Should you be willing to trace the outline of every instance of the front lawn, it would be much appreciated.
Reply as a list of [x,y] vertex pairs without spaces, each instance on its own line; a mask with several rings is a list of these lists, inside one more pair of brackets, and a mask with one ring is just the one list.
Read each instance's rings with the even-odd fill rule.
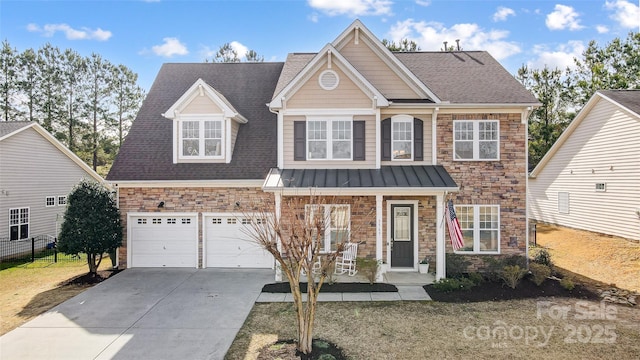
[[[471,303],[413,302],[351,302],[319,303],[314,338],[323,338],[341,347],[347,356],[353,359],[487,359],[517,358],[540,359],[623,359],[640,358],[640,311],[636,308],[625,307],[585,300],[566,298],[545,298],[537,300],[533,299]],[[257,303],[253,309],[226,356],[225,360],[256,359],[256,349],[279,340],[296,338],[294,309],[292,303]]]
[[[68,299],[80,293],[92,285],[84,283],[68,283],[73,279],[88,273],[88,267],[86,261],[66,261],[62,260],[57,263],[41,262],[29,263],[0,270],[0,320],[0,336],[8,332]],[[111,262],[107,256],[101,263],[100,270],[105,270],[111,268]]]

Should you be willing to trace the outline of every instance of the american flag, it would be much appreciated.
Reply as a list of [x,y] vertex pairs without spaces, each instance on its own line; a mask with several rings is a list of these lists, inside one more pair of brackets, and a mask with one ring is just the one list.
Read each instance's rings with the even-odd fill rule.
[[445,214],[451,242],[453,249],[457,251],[458,250],[464,247],[464,241],[463,236],[458,219],[457,219],[455,211],[452,200],[448,200],[446,208],[446,214]]

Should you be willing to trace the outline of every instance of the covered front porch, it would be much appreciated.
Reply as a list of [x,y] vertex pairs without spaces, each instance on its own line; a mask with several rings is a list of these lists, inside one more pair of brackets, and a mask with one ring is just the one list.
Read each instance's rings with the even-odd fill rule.
[[[458,191],[458,186],[442,166],[383,166],[379,169],[271,169],[262,190],[275,193],[276,216],[280,216],[283,199],[290,197],[310,197],[340,198],[340,204],[359,203],[349,209],[350,222],[364,227],[359,235],[352,236],[349,241],[359,243],[358,257],[365,257],[378,260],[382,266],[376,281],[394,283],[398,281],[426,284],[445,276],[445,248],[444,204],[447,193]],[[419,263],[425,258],[429,259],[433,279],[418,273]],[[346,281],[355,281],[353,277]]]

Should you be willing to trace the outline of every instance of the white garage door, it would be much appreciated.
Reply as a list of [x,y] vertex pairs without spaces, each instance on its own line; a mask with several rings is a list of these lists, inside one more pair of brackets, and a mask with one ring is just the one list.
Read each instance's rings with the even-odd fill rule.
[[155,214],[130,216],[130,232],[129,236],[131,249],[130,250],[131,267],[197,267],[197,255],[198,249],[197,245],[198,233],[197,215],[193,214],[185,215]]
[[204,217],[205,225],[205,256],[204,261],[205,267],[230,267],[253,268],[272,268],[274,261],[273,256],[257,244],[247,235],[246,230],[251,230],[251,225],[246,223],[250,219],[226,215],[213,216],[209,215]]

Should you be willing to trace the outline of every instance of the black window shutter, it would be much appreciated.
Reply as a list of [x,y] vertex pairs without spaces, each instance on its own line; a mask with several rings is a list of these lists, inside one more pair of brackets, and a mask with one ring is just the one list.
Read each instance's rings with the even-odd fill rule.
[[365,161],[365,121],[353,121],[353,160],[358,161]]
[[391,140],[392,136],[391,131],[391,119],[389,118],[381,121],[381,160],[386,161],[391,159]]
[[414,132],[414,161],[420,161],[424,160],[423,142],[423,121],[417,118],[414,118],[414,124],[413,128]]
[[306,161],[306,121],[294,121],[294,161]]

